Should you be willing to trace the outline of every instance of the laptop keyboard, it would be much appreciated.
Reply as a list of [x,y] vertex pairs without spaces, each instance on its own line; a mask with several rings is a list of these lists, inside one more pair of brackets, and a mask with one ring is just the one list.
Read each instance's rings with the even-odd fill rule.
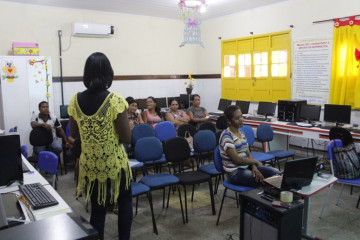
[[53,206],[58,204],[57,200],[39,183],[35,183],[31,184],[19,185],[19,189],[29,203],[33,208],[35,210],[48,207]]

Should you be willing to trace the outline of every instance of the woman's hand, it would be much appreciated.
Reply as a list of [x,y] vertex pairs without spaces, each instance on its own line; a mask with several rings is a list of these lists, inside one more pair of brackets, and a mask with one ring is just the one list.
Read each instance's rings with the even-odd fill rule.
[[256,165],[252,165],[252,169],[253,177],[254,177],[256,182],[262,182],[264,178],[264,177],[261,173],[257,168]]

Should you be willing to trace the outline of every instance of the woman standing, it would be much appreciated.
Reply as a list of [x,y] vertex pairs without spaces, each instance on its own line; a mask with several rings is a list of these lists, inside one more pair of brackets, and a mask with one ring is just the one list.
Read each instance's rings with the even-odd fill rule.
[[144,122],[140,114],[137,113],[138,108],[138,104],[133,97],[127,97],[126,100],[128,102],[129,106],[129,108],[127,112],[127,116],[129,121],[130,130],[133,131],[131,130],[135,127],[134,126]]
[[167,112],[165,117],[167,121],[169,121],[173,123],[177,129],[180,125],[188,123],[190,121],[190,117],[184,112],[180,110],[178,110],[179,104],[177,100],[176,99],[172,99],[170,102],[170,108],[169,112]]
[[111,86],[114,74],[110,63],[107,57],[102,53],[97,52],[89,56],[85,64],[83,82],[87,89],[80,93],[75,94],[69,104],[68,110],[70,117],[70,130],[73,137],[81,139],[81,149],[78,184],[77,189],[77,194],[87,185],[86,200],[91,200],[91,213],[90,222],[94,228],[98,231],[100,239],[104,239],[104,230],[106,210],[108,204],[117,203],[119,208],[118,221],[118,225],[119,239],[129,239],[132,220],[132,198],[130,181],[132,177],[128,159],[123,146],[124,143],[129,143],[131,138],[130,129],[126,113],[127,113],[128,104],[123,97],[115,93],[110,93],[107,89]]
[[241,111],[239,107],[235,105],[231,105],[226,108],[224,112],[229,127],[222,132],[219,143],[220,149],[220,153],[222,157],[223,168],[227,173],[227,178],[229,182],[235,185],[247,186],[254,188],[261,186],[263,179],[280,173],[277,169],[263,166],[261,162],[253,158],[250,152],[246,137],[243,131],[238,129],[243,126],[243,119]]
[[162,121],[163,121],[163,117],[162,117],[160,109],[157,105],[155,98],[151,96],[149,96],[146,100],[147,111],[146,109],[142,114],[142,116],[145,124],[146,123],[151,124],[154,129],[155,129],[156,124]]
[[197,129],[198,129],[201,124],[201,123],[209,121],[209,115],[207,111],[204,107],[200,107],[200,97],[198,94],[194,94],[191,99],[192,101],[192,107],[189,108],[187,114],[188,114],[190,118],[190,122],[193,122],[195,125]]

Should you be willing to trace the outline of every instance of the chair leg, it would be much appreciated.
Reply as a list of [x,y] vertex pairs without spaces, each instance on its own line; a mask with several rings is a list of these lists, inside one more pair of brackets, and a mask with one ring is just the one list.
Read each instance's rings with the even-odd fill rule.
[[185,203],[185,214],[186,218],[185,222],[188,223],[188,219],[187,204],[187,196],[186,191],[186,187],[184,184],[184,195],[185,201],[184,199]]
[[341,196],[344,186],[344,184],[342,184],[339,194],[337,198],[336,204],[338,207],[339,200]]
[[55,175],[54,173],[52,182],[52,186],[56,191],[57,188],[56,184],[57,186],[56,181],[56,173]]
[[158,233],[155,219],[154,214],[152,199],[151,192],[149,192],[151,191],[147,192],[147,196],[149,203],[152,217],[153,227],[153,232],[158,235]]
[[183,208],[182,200],[181,196],[181,192],[180,185],[178,185],[179,200],[180,202],[181,211],[183,220],[183,224],[185,224],[185,220]]
[[170,207],[169,206],[170,194],[172,186],[169,186],[168,194],[167,203],[167,207],[166,208]]
[[357,202],[356,208],[359,208],[360,198],[360,194]]
[[218,216],[216,224],[217,226],[219,223],[219,221],[223,205],[226,194],[227,188],[225,188],[224,191],[220,207]]
[[195,187],[195,185],[193,185],[192,189],[192,193],[191,202],[193,202],[194,193]]
[[136,206],[135,215],[137,215],[138,211],[138,196],[136,196]]
[[212,181],[210,177],[209,180],[209,186],[210,196],[212,208],[212,214],[215,215],[216,215],[215,205],[214,200],[214,195],[212,185]]
[[332,190],[333,185],[334,184],[330,185],[325,199],[323,205],[323,206],[320,213],[319,218],[321,219],[326,206],[328,201],[328,199]]
[[165,186],[163,189],[163,208],[165,208]]

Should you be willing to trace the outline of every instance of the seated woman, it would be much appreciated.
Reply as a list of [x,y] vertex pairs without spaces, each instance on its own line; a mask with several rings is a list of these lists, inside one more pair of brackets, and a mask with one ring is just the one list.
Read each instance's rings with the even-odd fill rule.
[[157,105],[155,98],[151,96],[150,96],[146,99],[146,103],[147,109],[142,113],[142,117],[145,124],[146,123],[151,124],[154,129],[155,129],[156,124],[164,120],[161,114],[160,109]]
[[129,97],[126,98],[127,103],[128,101],[129,107],[129,108],[127,112],[127,115],[129,122],[131,132],[132,130],[134,127],[134,126],[144,122],[140,114],[137,113],[138,106],[138,102],[136,102],[134,98],[129,96]]
[[192,101],[192,106],[188,109],[187,114],[188,114],[190,118],[190,122],[194,123],[197,129],[198,129],[201,124],[201,123],[209,121],[209,115],[207,111],[204,107],[200,107],[200,97],[198,94],[194,94],[191,99]]
[[176,99],[172,99],[170,102],[170,108],[169,112],[166,113],[165,118],[166,120],[171,122],[175,125],[176,129],[181,125],[184,124],[188,123],[190,121],[190,117],[184,112],[180,110],[178,110],[179,104],[177,100]]
[[243,119],[241,111],[239,107],[235,105],[231,105],[226,108],[224,112],[229,127],[223,131],[220,137],[219,143],[220,153],[222,157],[223,168],[227,173],[227,178],[231,184],[256,188],[262,185],[263,179],[281,173],[275,168],[263,166],[262,163],[252,157],[245,135],[245,133],[238,129],[243,126]]

